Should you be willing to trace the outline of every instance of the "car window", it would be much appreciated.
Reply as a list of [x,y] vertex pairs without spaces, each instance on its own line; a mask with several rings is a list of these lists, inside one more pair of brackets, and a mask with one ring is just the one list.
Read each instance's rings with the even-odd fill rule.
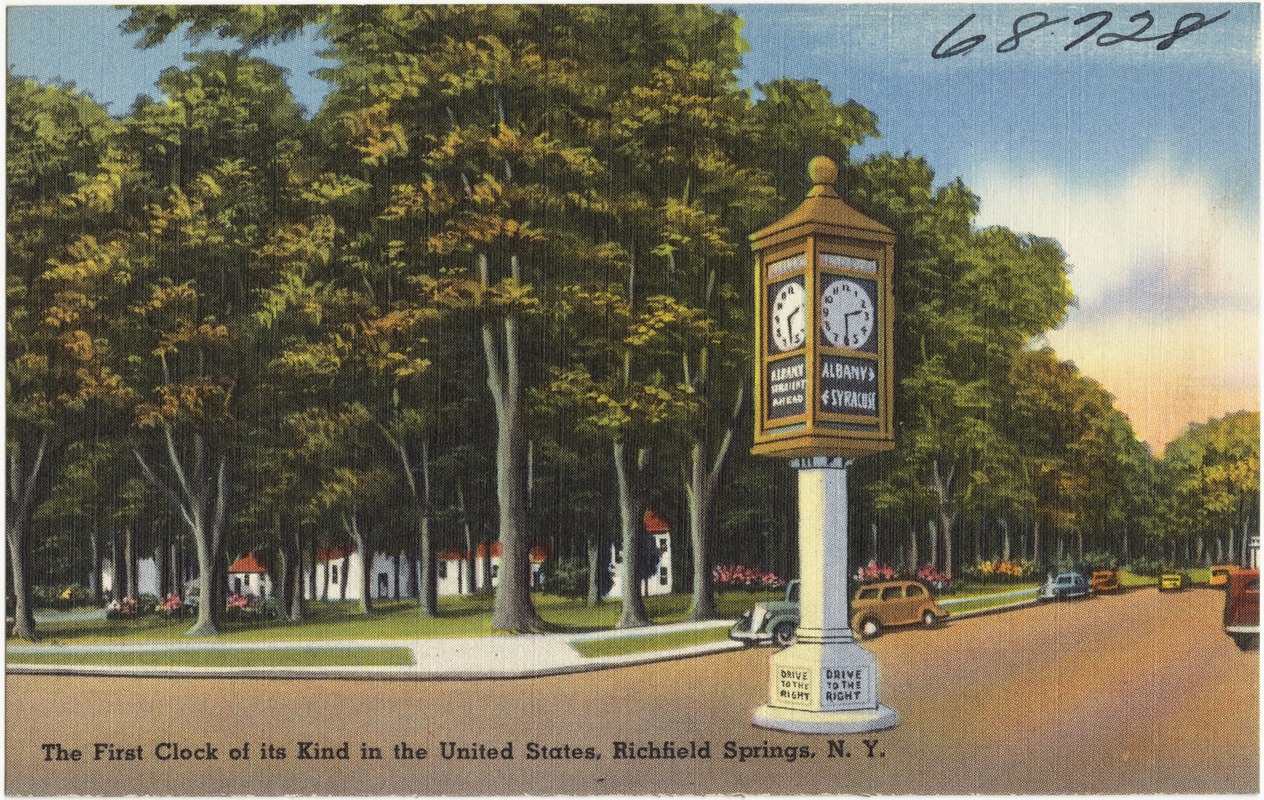
[[1245,591],[1259,591],[1259,581],[1260,580],[1257,579],[1247,582],[1244,588]]
[[922,597],[926,595],[924,587],[916,584],[912,584],[906,587],[906,597]]
[[895,586],[897,587],[889,587],[883,590],[882,595],[883,600],[899,599],[902,595],[902,587]]
[[858,599],[865,600],[876,599],[880,591],[876,588],[865,588],[860,591],[858,595]]

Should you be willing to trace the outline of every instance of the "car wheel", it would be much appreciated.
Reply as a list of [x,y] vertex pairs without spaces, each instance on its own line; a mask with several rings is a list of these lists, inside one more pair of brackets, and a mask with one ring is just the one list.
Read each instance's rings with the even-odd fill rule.
[[879,621],[872,617],[863,617],[856,627],[856,632],[859,638],[867,640],[875,638],[881,634],[882,627]]
[[1255,650],[1259,648],[1259,634],[1241,633],[1232,634],[1234,641],[1238,648],[1244,651]]
[[923,614],[922,619],[924,626],[929,627],[933,627],[938,624],[938,619],[932,610],[926,609]]
[[789,645],[793,641],[796,625],[790,621],[786,620],[779,623],[775,626],[772,632],[772,641],[774,645],[783,647]]

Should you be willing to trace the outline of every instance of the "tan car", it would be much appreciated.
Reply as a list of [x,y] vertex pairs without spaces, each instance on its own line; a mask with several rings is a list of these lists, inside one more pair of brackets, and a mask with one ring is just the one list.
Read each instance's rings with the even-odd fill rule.
[[1090,579],[1090,585],[1094,593],[1103,593],[1116,591],[1121,588],[1118,570],[1097,570],[1092,573]]
[[878,636],[885,627],[920,623],[930,627],[947,620],[951,614],[941,607],[924,584],[914,581],[887,581],[862,586],[857,590],[851,605],[851,626],[858,638],[869,639]]
[[1236,565],[1230,564],[1218,564],[1211,566],[1209,574],[1209,586],[1226,586],[1229,582],[1229,574],[1240,568]]

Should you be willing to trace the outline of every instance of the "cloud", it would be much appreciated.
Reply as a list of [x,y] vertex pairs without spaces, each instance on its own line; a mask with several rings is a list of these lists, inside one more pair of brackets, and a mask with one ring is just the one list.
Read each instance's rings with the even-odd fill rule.
[[1108,388],[1141,437],[1159,449],[1190,424],[1259,404],[1258,342],[1259,242],[1257,214],[1251,202],[1218,194],[1204,177],[1160,154],[1141,162],[1124,180],[1104,186],[1096,177],[993,168],[971,183],[981,197],[980,225],[999,225],[1059,240],[1072,267],[1071,282],[1079,302],[1062,329],[1047,335],[1055,351]]
[[1183,313],[1209,307],[1257,308],[1259,249],[1258,220],[1234,198],[1216,194],[1208,180],[1190,170],[1175,167],[1168,158],[1157,155],[1140,164],[1127,178],[1113,185],[1099,186],[1092,176],[1059,176],[1046,171],[1020,175],[1009,170],[989,169],[971,183],[982,199],[979,225],[1001,225],[1059,240],[1073,269],[1071,282],[1086,317],[1128,310],[1158,314]]

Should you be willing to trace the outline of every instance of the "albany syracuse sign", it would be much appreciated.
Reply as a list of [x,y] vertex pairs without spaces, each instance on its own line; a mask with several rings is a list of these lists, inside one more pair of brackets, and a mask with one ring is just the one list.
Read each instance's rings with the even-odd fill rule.
[[808,167],[813,186],[804,202],[791,214],[750,236],[755,256],[755,282],[757,362],[754,454],[793,458],[820,456],[858,457],[894,447],[892,343],[893,308],[894,232],[845,204],[835,187],[838,171],[831,159],[817,156]]

